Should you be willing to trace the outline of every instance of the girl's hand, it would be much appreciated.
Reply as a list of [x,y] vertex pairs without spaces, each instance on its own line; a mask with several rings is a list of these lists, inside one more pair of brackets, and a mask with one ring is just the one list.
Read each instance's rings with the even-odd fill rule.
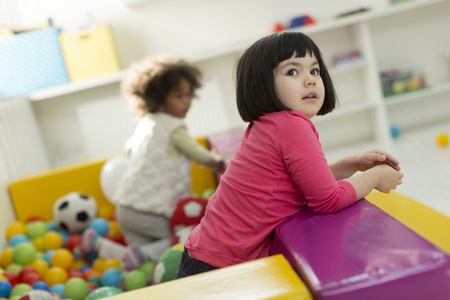
[[370,150],[356,155],[354,159],[354,163],[355,167],[358,171],[366,171],[376,166],[384,164],[389,166],[398,171],[400,170],[399,162],[391,155],[383,150]]
[[392,190],[394,190],[402,183],[402,179],[404,175],[403,173],[388,167],[387,165],[380,165],[376,167],[376,171],[380,174],[378,182],[374,188],[379,191],[384,193],[388,193]]

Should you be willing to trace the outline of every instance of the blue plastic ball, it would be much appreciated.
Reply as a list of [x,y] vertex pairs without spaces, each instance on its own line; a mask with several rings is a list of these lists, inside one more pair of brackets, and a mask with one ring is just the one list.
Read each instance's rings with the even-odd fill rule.
[[33,284],[33,289],[36,290],[41,290],[50,291],[49,285],[44,281],[38,281]]
[[118,269],[114,268],[108,268],[102,273],[101,280],[103,286],[117,287],[118,288],[120,284],[121,277],[121,273]]
[[393,138],[396,138],[400,136],[401,132],[401,131],[400,127],[394,125],[392,126],[391,127],[391,134]]
[[25,234],[21,234],[20,233],[13,235],[9,241],[9,245],[12,247],[14,247],[19,244],[21,243],[30,242],[30,239]]
[[51,263],[51,259],[55,251],[55,249],[49,249],[51,250],[47,250],[44,254],[43,258],[49,265],[53,265]]
[[109,232],[109,224],[107,220],[102,218],[96,218],[90,223],[89,227],[95,230],[99,235],[104,236]]
[[10,282],[6,280],[1,280],[0,283],[0,297],[7,298],[8,298],[11,292],[12,288],[12,286]]
[[61,283],[53,285],[50,289],[50,292],[55,293],[59,295],[63,298],[64,298],[64,291],[65,285]]

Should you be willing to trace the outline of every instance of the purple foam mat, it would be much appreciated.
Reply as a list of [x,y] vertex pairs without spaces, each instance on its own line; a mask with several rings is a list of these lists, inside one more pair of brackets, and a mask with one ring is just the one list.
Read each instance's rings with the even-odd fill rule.
[[276,229],[270,255],[283,254],[308,286],[315,299],[338,300],[401,299],[450,299],[450,257],[445,253],[391,216],[364,199],[338,213],[331,215],[315,215],[308,207],[281,223]]

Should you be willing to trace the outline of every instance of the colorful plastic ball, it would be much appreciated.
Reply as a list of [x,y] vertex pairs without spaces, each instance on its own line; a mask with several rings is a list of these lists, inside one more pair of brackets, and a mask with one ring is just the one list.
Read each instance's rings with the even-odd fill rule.
[[176,274],[181,260],[181,256],[184,249],[184,247],[182,243],[173,246],[166,250],[161,256],[156,266],[154,276],[154,283],[157,284],[164,282],[170,281],[176,279]]
[[114,217],[115,211],[114,206],[110,205],[103,205],[99,207],[98,217],[106,220],[110,220]]
[[39,237],[35,238],[31,241],[32,243],[35,247],[37,251],[45,251],[45,248],[44,241],[43,237]]
[[84,278],[83,275],[83,273],[79,270],[75,268],[71,268],[68,270],[68,274],[69,278],[73,278],[77,277],[80,278]]
[[48,286],[52,286],[59,283],[64,283],[66,282],[68,278],[68,274],[66,270],[62,268],[57,266],[53,266],[46,272],[44,276],[44,280],[50,285]]
[[12,288],[12,286],[10,282],[6,280],[1,280],[0,283],[0,297],[8,298],[10,295]]
[[7,279],[13,286],[16,282],[17,277],[16,274],[10,271],[4,271],[2,275],[3,277],[7,278]]
[[27,237],[28,236],[30,239],[34,239],[40,237],[41,237],[48,231],[48,227],[46,223],[42,221],[33,221],[35,222],[30,222],[25,224]]
[[449,136],[445,133],[441,133],[437,135],[436,140],[439,146],[444,147],[448,145],[449,141]]
[[88,293],[90,293],[91,292],[99,287],[96,283],[92,282],[87,282],[88,287],[89,291]]
[[138,268],[146,274],[147,278],[150,277],[152,277],[154,274],[155,269],[156,265],[154,262],[148,260],[141,264],[142,265]]
[[92,264],[92,268],[97,271],[102,272],[106,269],[105,266],[105,259],[101,258],[97,258]]
[[53,231],[48,231],[50,232],[45,233],[43,237],[44,241],[44,250],[48,250],[61,248],[63,244],[63,239],[61,235],[57,232]]
[[71,278],[65,283],[64,296],[71,299],[78,300],[84,300],[87,295],[89,291],[88,285],[87,285],[86,281],[80,278]]
[[215,193],[215,189],[211,188],[210,189],[206,189],[202,194],[202,197],[206,199],[208,199]]
[[119,260],[115,259],[105,259],[103,268],[105,268],[102,270],[110,269],[108,268],[113,268],[120,269],[121,265],[121,262]]
[[13,256],[12,257],[14,247],[6,247],[2,252],[0,255],[0,266],[3,268],[7,268],[10,264],[14,263]]
[[394,125],[392,126],[391,127],[391,134],[393,138],[396,138],[400,136],[401,132],[401,131],[400,127]]
[[85,299],[86,300],[94,300],[104,298],[123,293],[124,292],[120,289],[115,287],[105,286],[106,287],[101,287],[91,292]]
[[121,273],[118,269],[114,268],[109,268],[104,271],[101,276],[102,285],[105,286],[115,287],[119,287],[120,282],[121,278]]
[[21,234],[25,235],[26,233],[26,229],[25,224],[24,224],[21,222],[14,222],[7,227],[6,234],[7,239],[10,240],[11,238],[12,237],[17,234]]
[[46,222],[48,229],[48,231],[57,231],[58,229],[58,228],[55,222],[53,221],[47,221],[47,224]]
[[21,296],[26,293],[33,290],[32,286],[28,285],[30,284],[23,283],[19,283],[21,284],[16,284],[12,289],[11,293],[10,294],[10,299],[15,296]]
[[112,235],[119,239],[122,238],[122,235],[118,222],[114,220],[112,220],[108,222],[109,224],[109,230],[108,234]]
[[31,264],[35,259],[36,255],[36,249],[32,243],[22,243],[20,244],[15,246],[13,250],[13,254],[12,255],[15,262],[24,266],[27,265]]
[[51,264],[51,259],[55,251],[54,249],[49,249],[51,250],[47,250],[44,254],[43,258],[50,266]]
[[15,263],[11,264],[6,268],[6,270],[11,272],[15,274],[15,275],[19,274],[19,273],[21,270],[23,266],[19,264]]
[[147,286],[147,278],[148,278],[144,272],[140,270],[136,269],[137,270],[133,270],[126,274],[125,279],[125,288],[128,292],[129,291],[142,288]]
[[56,284],[50,287],[50,292],[60,295],[62,299],[64,296],[64,291],[65,285],[61,283],[57,283],[59,284]]
[[66,241],[65,246],[68,250],[73,251],[74,248],[82,242],[82,236],[79,234],[73,234],[69,235]]
[[32,275],[37,275],[39,276],[38,272],[33,268],[30,266],[26,266],[21,269],[22,270],[18,273],[17,278],[17,282],[22,283],[27,283],[29,282],[25,282],[27,277],[31,274]]
[[88,269],[83,272],[83,276],[87,281],[90,277],[95,276],[101,278],[102,274],[100,271],[92,269]]
[[9,245],[12,247],[14,247],[18,245],[18,244],[30,242],[30,240],[27,235],[19,233],[20,234],[15,234],[14,237],[13,235],[9,241]]
[[101,286],[102,285],[101,278],[97,276],[92,276],[88,278],[87,281],[89,283],[93,283],[98,286]]
[[67,249],[63,248],[59,248],[61,249],[56,249],[54,253],[51,258],[51,265],[54,266],[58,266],[66,270],[69,270],[72,266],[73,260],[73,256],[71,252]]
[[45,260],[41,259],[37,259],[33,261],[30,266],[33,267],[40,276],[44,276],[48,269],[49,269],[49,265]]
[[102,218],[96,218],[90,223],[89,227],[95,230],[99,235],[104,236],[109,232],[109,225],[108,221]]
[[50,291],[50,288],[48,284],[44,281],[40,280],[41,281],[38,281],[32,285],[33,289],[37,290],[41,290]]

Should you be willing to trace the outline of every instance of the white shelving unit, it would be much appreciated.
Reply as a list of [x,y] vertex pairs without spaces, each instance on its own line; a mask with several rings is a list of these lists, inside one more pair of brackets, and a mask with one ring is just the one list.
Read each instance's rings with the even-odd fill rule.
[[[450,26],[450,0],[414,0],[380,9],[376,9],[350,16],[320,22],[314,25],[292,29],[309,35],[319,46],[329,67],[330,73],[335,83],[340,102],[336,111],[326,116],[313,118],[321,137],[325,152],[344,147],[348,145],[358,143],[391,150],[392,139],[389,126],[397,125],[406,130],[437,119],[450,118],[450,66],[446,69],[434,64],[421,63],[424,57],[435,57],[442,56],[445,48],[450,55],[450,42],[447,36],[447,30]],[[428,72],[432,74],[429,88],[385,99],[382,94],[381,84],[379,76],[380,71],[386,68],[386,61],[390,59],[399,65],[394,64],[388,67],[409,67],[402,60],[403,56],[408,58],[408,65],[432,68]],[[35,103],[50,99],[62,100],[66,94],[71,97],[81,91],[84,95],[92,90],[119,83],[126,70],[96,78],[49,88],[31,93],[28,98]],[[219,66],[218,61],[229,60],[228,65],[232,65],[240,53],[260,37],[254,37],[228,44],[206,49],[202,51],[185,55],[186,59],[202,66]],[[362,59],[346,65],[330,66],[334,56],[355,50],[361,53]],[[417,50],[402,46],[405,32],[412,32],[417,36]],[[222,88],[230,95],[234,87],[233,82],[226,82]],[[435,32],[442,30],[441,37],[430,34],[430,30]],[[421,38],[426,38],[428,45],[423,45]],[[397,34],[398,38],[393,40],[390,34]],[[425,112],[429,115],[426,117],[417,117]],[[429,110],[424,108],[425,103],[430,106]],[[236,105],[232,102],[223,105]],[[435,39],[430,41],[432,35]],[[396,46],[391,46],[394,41]]]

